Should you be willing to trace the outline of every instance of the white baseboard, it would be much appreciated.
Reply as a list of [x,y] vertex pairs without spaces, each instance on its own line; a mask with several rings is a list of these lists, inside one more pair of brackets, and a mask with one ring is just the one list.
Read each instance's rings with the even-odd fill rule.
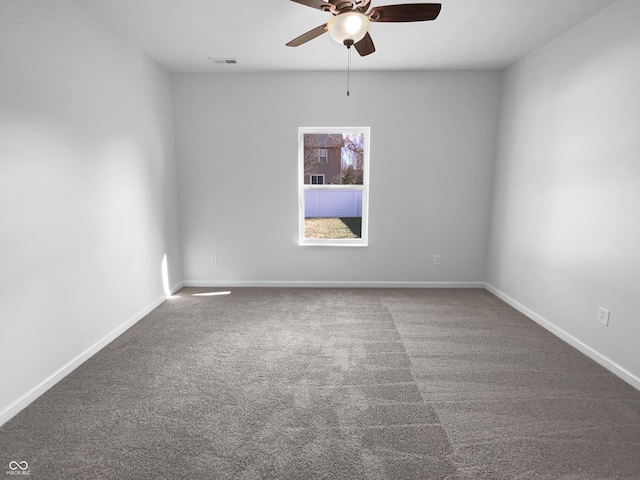
[[[0,411],[0,426],[5,423],[60,381],[83,363],[156,308],[166,300],[166,297],[162,296],[153,301],[122,324],[95,343],[20,397],[5,408]],[[171,290],[174,292],[182,288],[184,282],[180,282]]]
[[640,378],[634,374],[580,340],[522,304],[490,284],[485,282],[485,288],[491,293],[549,331],[617,376],[640,391]]
[[234,287],[238,288],[247,287],[299,288],[485,288],[485,282],[424,282],[382,281],[205,281],[189,280],[184,282],[184,286],[189,287],[217,288],[224,287]]

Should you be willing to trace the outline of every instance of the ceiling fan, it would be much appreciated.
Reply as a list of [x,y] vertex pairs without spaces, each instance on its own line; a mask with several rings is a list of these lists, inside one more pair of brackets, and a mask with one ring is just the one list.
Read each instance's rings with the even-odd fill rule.
[[375,47],[368,31],[369,22],[406,22],[427,21],[437,19],[441,9],[441,4],[429,3],[402,4],[374,7],[367,13],[371,0],[291,0],[297,3],[331,13],[334,17],[330,21],[311,30],[290,41],[286,45],[292,47],[297,47],[323,34],[328,31],[333,39],[349,48],[353,45],[361,56],[365,56],[375,52]]

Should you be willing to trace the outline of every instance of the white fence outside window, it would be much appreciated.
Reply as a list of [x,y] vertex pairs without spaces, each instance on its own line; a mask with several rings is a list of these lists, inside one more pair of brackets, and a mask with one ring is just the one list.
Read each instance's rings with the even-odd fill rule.
[[304,191],[305,218],[328,217],[362,217],[362,190],[330,190],[314,189]]

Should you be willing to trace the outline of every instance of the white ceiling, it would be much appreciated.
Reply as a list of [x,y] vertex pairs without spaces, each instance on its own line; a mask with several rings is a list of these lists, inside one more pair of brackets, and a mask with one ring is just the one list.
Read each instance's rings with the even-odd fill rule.
[[[144,52],[171,71],[297,71],[344,70],[348,58],[345,47],[336,43],[326,34],[298,47],[286,47],[285,43],[330,19],[330,14],[286,0],[71,0],[136,45]],[[617,0],[441,0],[442,8],[440,16],[433,22],[399,23],[372,23],[369,29],[377,52],[362,58],[353,50],[351,68],[355,70],[403,70],[503,68],[615,2]],[[208,61],[212,57],[237,58],[238,65],[215,65]],[[410,0],[371,0],[377,6],[398,3],[420,3]]]

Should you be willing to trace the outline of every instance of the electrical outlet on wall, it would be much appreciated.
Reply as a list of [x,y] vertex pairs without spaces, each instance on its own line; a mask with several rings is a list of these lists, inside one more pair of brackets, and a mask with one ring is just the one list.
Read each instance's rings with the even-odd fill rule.
[[441,259],[440,255],[434,255],[433,258],[433,264],[435,265],[439,265],[441,260]]
[[212,255],[211,258],[211,264],[216,265],[218,264],[218,259],[217,255]]
[[602,307],[598,307],[598,310],[596,320],[598,322],[605,326],[608,326],[609,321],[610,311]]

